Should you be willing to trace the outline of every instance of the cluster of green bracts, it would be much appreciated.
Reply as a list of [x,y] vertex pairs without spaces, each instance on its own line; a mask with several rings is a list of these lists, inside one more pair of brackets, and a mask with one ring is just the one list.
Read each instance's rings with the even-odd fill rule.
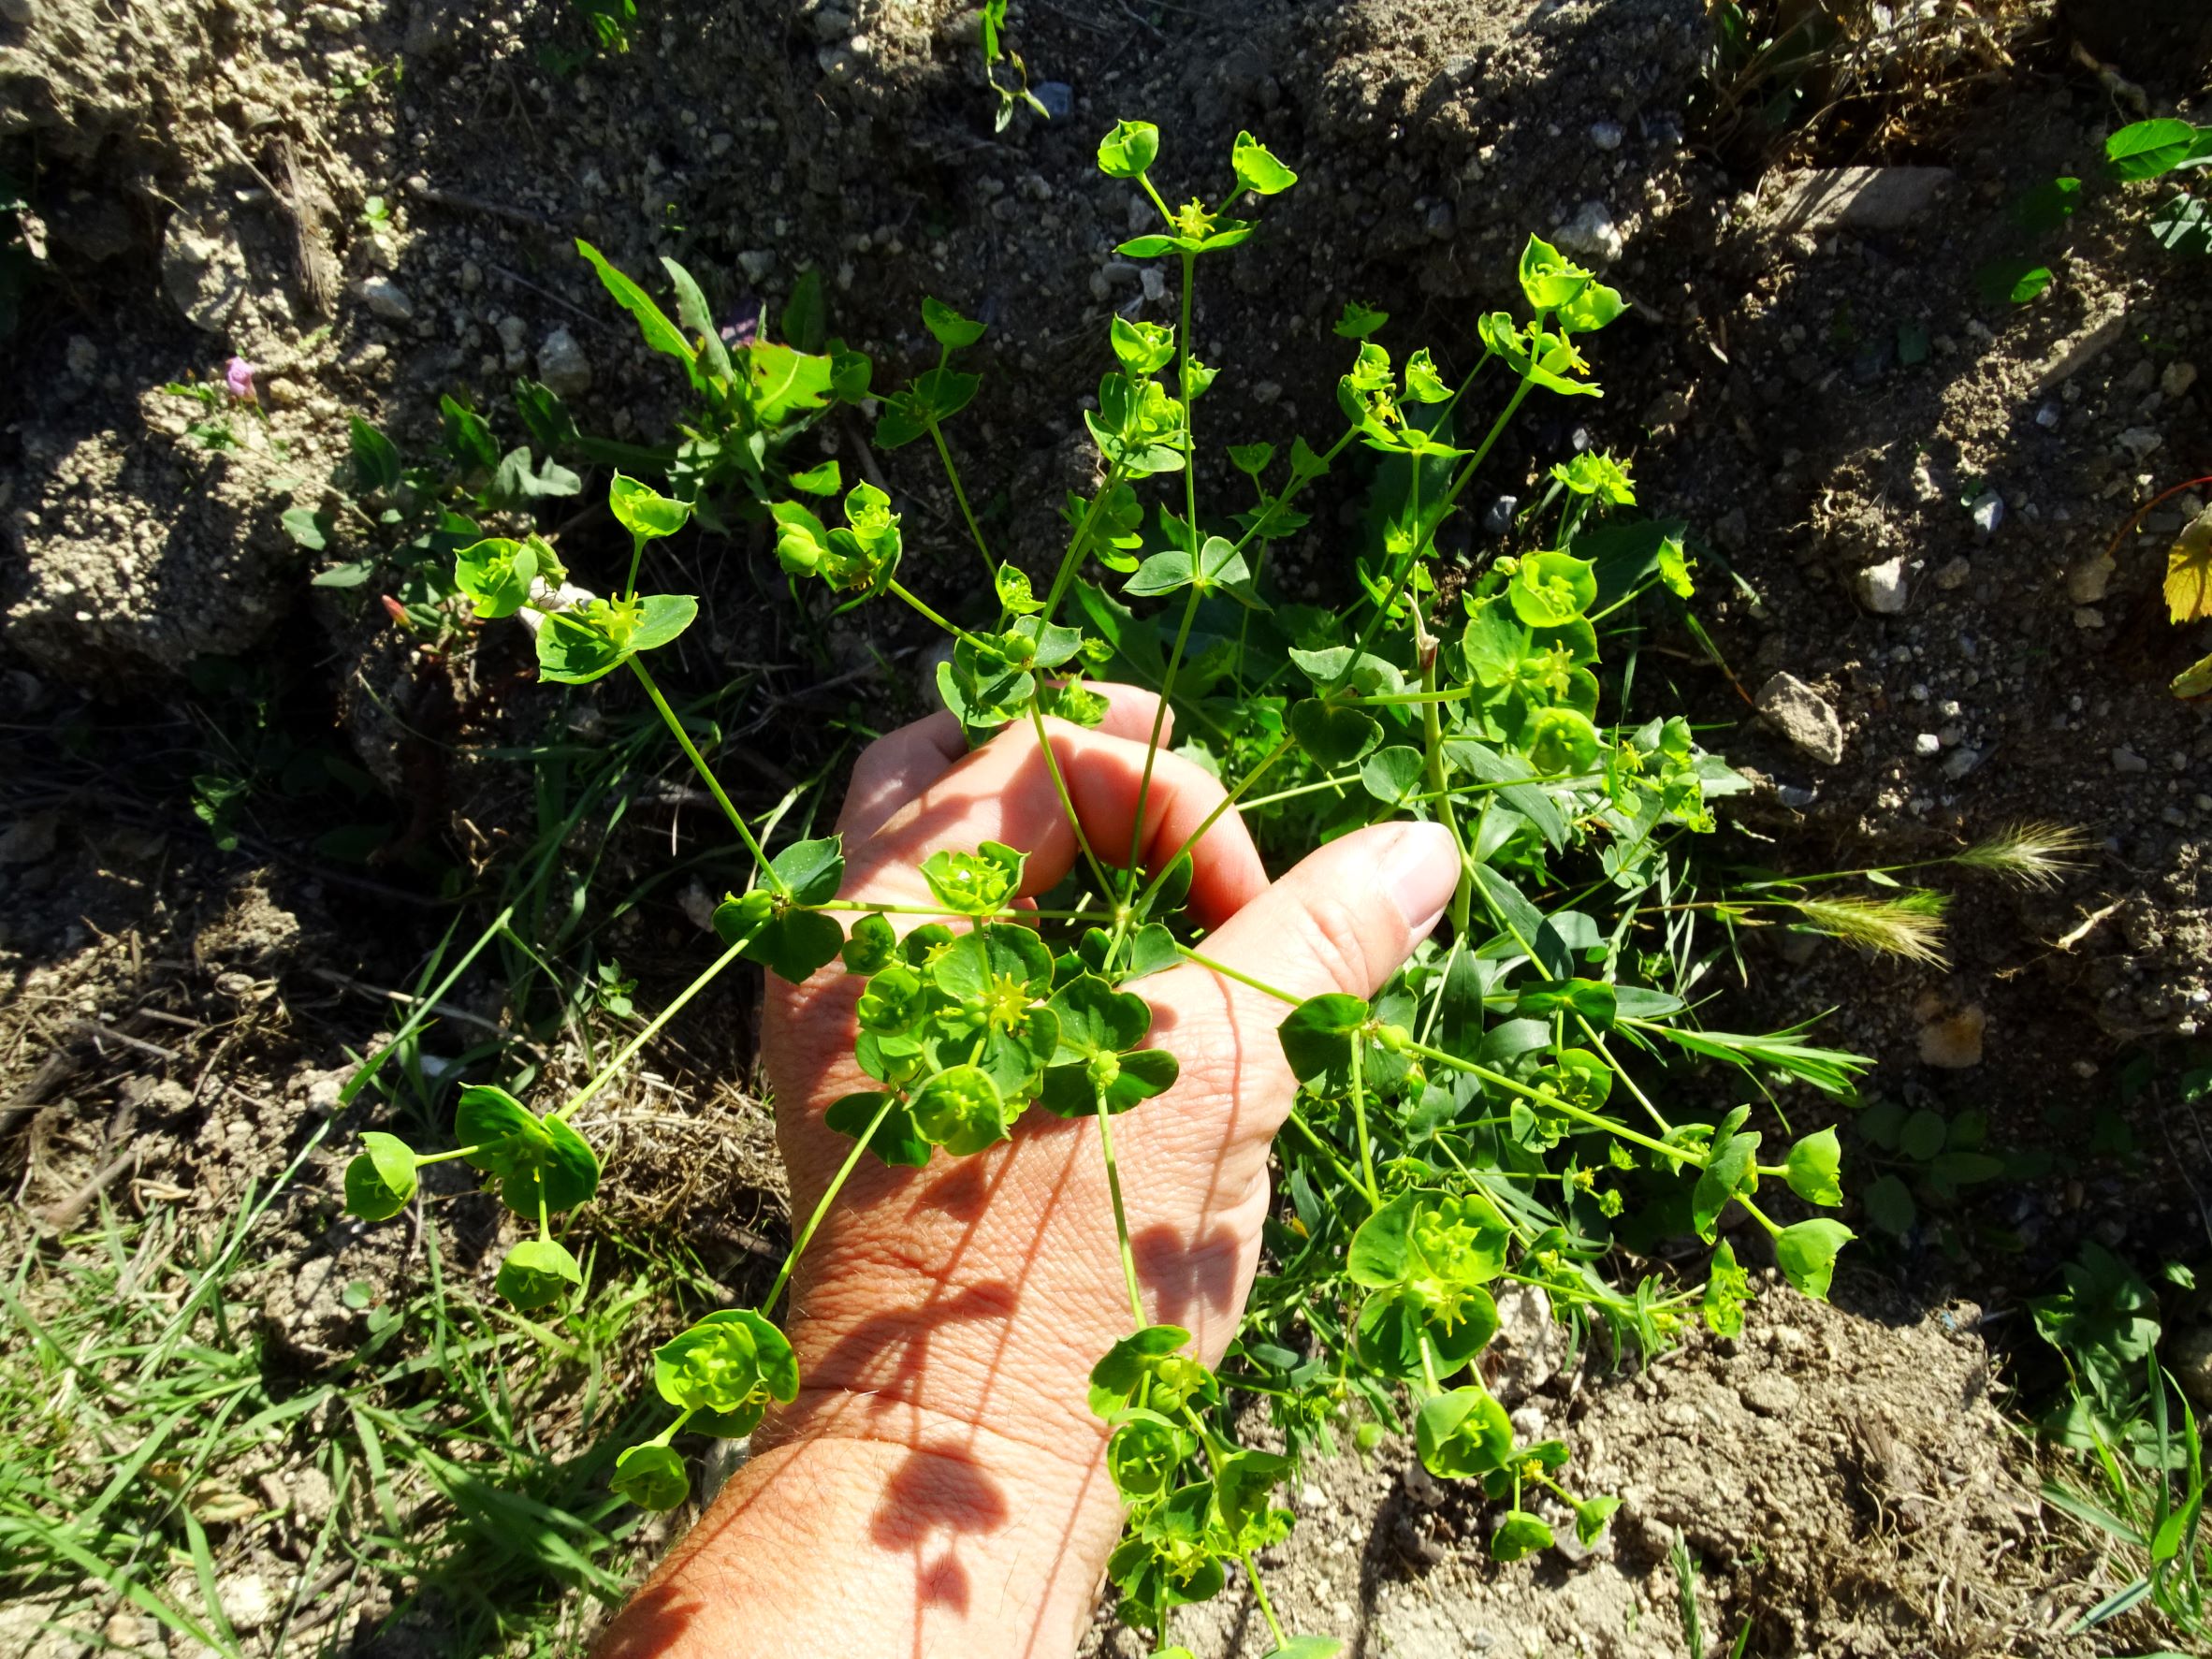
[[[1509,1561],[1552,1541],[1534,1504],[1558,1502],[1588,1543],[1617,1504],[1568,1490],[1561,1441],[1522,1445],[1480,1376],[1502,1281],[1542,1289],[1564,1317],[1594,1316],[1657,1346],[1698,1299],[1714,1330],[1739,1331],[1750,1280],[1716,1230],[1732,1205],[1768,1230],[1789,1279],[1820,1296],[1848,1230],[1826,1219],[1780,1226],[1754,1200],[1764,1176],[1818,1206],[1841,1202],[1833,1132],[1800,1139],[1781,1166],[1762,1166],[1744,1107],[1717,1125],[1670,1122],[1616,1052],[1681,1050],[1753,1075],[1776,1070],[1841,1094],[1858,1060],[1781,1035],[1746,1038],[1697,1029],[1681,995],[1651,987],[1628,936],[1649,892],[1664,898],[1665,843],[1712,827],[1710,798],[1740,784],[1678,718],[1611,726],[1600,718],[1601,627],[1644,594],[1687,598],[1693,583],[1679,528],[1607,520],[1636,499],[1626,465],[1595,451],[1561,464],[1523,526],[1557,519],[1550,546],[1489,561],[1441,601],[1435,535],[1526,397],[1595,395],[1580,343],[1625,309],[1621,295],[1534,238],[1517,272],[1531,315],[1477,319],[1477,369],[1455,388],[1424,348],[1397,363],[1375,339],[1385,314],[1351,304],[1336,330],[1354,345],[1333,444],[1231,448],[1257,499],[1220,523],[1199,513],[1192,414],[1215,375],[1190,354],[1195,262],[1253,234],[1228,208],[1297,182],[1263,146],[1240,135],[1228,200],[1170,208],[1152,182],[1157,131],[1124,122],[1099,146],[1100,167],[1146,192],[1164,225],[1121,251],[1181,264],[1181,325],[1111,320],[1112,369],[1085,416],[1104,468],[1095,492],[1068,498],[1069,539],[1045,590],[990,553],[942,430],[978,386],[953,360],[984,327],[927,300],[938,361],[879,404],[877,444],[933,443],[991,584],[996,619],[956,626],[900,585],[901,523],[881,489],[855,484],[830,524],[836,462],[792,473],[771,452],[830,399],[866,397],[871,370],[855,352],[720,344],[691,281],[674,268],[685,327],[597,260],[650,343],[683,361],[702,406],[668,495],[618,473],[608,506],[633,538],[628,581],[614,599],[585,593],[544,538],[482,540],[459,553],[455,583],[479,618],[531,621],[543,677],[576,684],[628,665],[729,818],[757,871],[713,916],[724,954],[580,1093],[543,1118],[495,1087],[462,1092],[454,1153],[499,1180],[502,1200],[538,1230],[508,1254],[497,1288],[526,1310],[574,1297],[582,1277],[550,1221],[592,1196],[598,1162],[566,1120],[702,986],[739,957],[799,982],[837,962],[860,980],[854,1055],[875,1086],[834,1102],[825,1121],[853,1143],[758,1310],[715,1313],[658,1350],[655,1385],[677,1416],[618,1461],[616,1489],[654,1509],[689,1495],[676,1433],[742,1434],[800,1386],[791,1348],[767,1317],[826,1211],[863,1156],[911,1169],[997,1146],[1032,1109],[1099,1124],[1133,1329],[1097,1362],[1089,1394],[1130,1524],[1109,1566],[1125,1618],[1167,1638],[1171,1609],[1218,1593],[1231,1561],[1245,1568],[1282,1656],[1320,1659],[1335,1643],[1283,1634],[1255,1560],[1292,1524],[1271,1499],[1292,1459],[1234,1445],[1223,1431],[1230,1390],[1262,1393],[1292,1433],[1362,1405],[1388,1423],[1405,1396],[1419,1458],[1438,1477],[1477,1478],[1506,1507],[1492,1552]],[[1178,1071],[1132,982],[1185,960],[1214,968],[1179,913],[1191,879],[1190,842],[1148,872],[1088,846],[1065,909],[1016,910],[1024,854],[997,844],[936,854],[921,869],[936,903],[912,930],[837,899],[845,865],[836,837],[793,842],[770,859],[639,659],[682,632],[695,602],[635,590],[649,541],[749,516],[773,522],[776,558],[795,585],[820,581],[839,604],[896,600],[952,636],[938,688],[976,743],[1015,721],[1096,720],[1103,705],[1081,676],[1110,669],[1188,700],[1207,759],[1238,774],[1222,811],[1327,808],[1337,824],[1420,811],[1448,828],[1463,858],[1448,947],[1428,951],[1380,997],[1283,998],[1282,1048],[1301,1088],[1282,1151],[1292,1213],[1276,1225],[1240,1375],[1217,1375],[1191,1355],[1187,1331],[1146,1322],[1113,1152],[1113,1120],[1172,1086]],[[1352,616],[1269,602],[1262,579],[1267,550],[1305,525],[1295,501],[1355,443],[1376,455],[1402,492],[1356,573],[1366,604]],[[1688,1220],[1717,1249],[1704,1291],[1615,1290],[1593,1269],[1636,1180],[1685,1184]],[[370,1134],[346,1180],[353,1213],[380,1220],[412,1201],[421,1157],[390,1135]],[[1556,859],[1594,854],[1595,885],[1539,910]],[[1463,441],[1467,386],[1487,370],[1505,384],[1494,418]],[[1148,514],[1141,484],[1181,480]]]

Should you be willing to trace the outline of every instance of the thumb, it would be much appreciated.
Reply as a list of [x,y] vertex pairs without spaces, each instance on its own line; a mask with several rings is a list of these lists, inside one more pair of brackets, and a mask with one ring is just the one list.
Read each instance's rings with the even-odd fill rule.
[[1392,975],[1433,927],[1454,891],[1461,869],[1452,835],[1437,823],[1408,821],[1374,825],[1340,838],[1313,852],[1213,933],[1204,950],[1208,957],[1302,999],[1332,991],[1369,997]]

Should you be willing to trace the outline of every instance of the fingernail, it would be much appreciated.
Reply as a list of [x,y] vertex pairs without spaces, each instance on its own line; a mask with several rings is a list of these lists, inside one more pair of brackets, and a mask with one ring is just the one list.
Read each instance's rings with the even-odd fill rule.
[[1424,822],[1405,824],[1381,853],[1381,880],[1414,938],[1425,937],[1439,920],[1455,889],[1459,875],[1459,860],[1453,837],[1440,825]]

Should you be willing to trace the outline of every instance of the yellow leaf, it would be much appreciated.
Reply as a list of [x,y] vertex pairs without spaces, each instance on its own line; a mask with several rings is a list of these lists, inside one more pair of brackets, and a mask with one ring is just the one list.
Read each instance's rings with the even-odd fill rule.
[[2172,690],[2175,695],[2188,700],[2212,696],[2212,656],[2208,656],[2176,677],[2172,683]]
[[2184,624],[2212,616],[2212,508],[2207,508],[2184,529],[2169,552],[2164,594],[2174,624]]

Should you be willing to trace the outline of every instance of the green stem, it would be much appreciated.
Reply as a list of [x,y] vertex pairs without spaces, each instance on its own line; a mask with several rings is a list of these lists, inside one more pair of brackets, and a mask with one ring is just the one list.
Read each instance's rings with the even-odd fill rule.
[[1157,871],[1136,899],[1133,908],[1141,912],[1181,857],[1194,849],[1197,843],[1251,786],[1295,746],[1295,740],[1287,736],[1246,775],[1243,780],[1215,807],[1170,857],[1160,862]]
[[636,594],[637,576],[641,565],[643,549],[647,544],[647,538],[633,531],[633,556],[625,589],[625,597],[633,600]]
[[1433,1341],[1424,1329],[1419,1335],[1419,1353],[1424,1379],[1432,1395],[1440,1394],[1442,1390],[1437,1370]]
[[771,1317],[777,1301],[833,1201],[868,1147],[870,1141],[901,1097],[888,1093],[864,1132],[858,1137],[788,1252],[760,1308],[764,1317]]
[[1101,1135],[1101,1145],[1113,1215],[1119,1256],[1134,1327],[1142,1330],[1146,1323],[1129,1235],[1111,1128],[1111,1113],[1108,1110],[1103,1090],[1096,1090],[1097,1116]]
[[1504,1074],[1423,1043],[1406,1042],[1405,1051],[1479,1078],[1485,1082],[1529,1099],[1567,1117],[1681,1163],[1703,1169],[1709,1160],[1696,1153],[1647,1136],[1617,1122],[1522,1084]]
[[1178,943],[1176,949],[1181,955],[1191,962],[1292,1006],[1302,1003],[1304,999],[1253,977],[1208,956],[1187,946]]
[[986,578],[995,591],[997,568],[989,552],[982,534],[971,510],[954,462],[938,423],[931,419],[926,428],[933,441],[964,520],[986,567]]
[[1048,595],[1042,617],[1045,623],[1050,624],[1088,546],[1092,531],[1104,502],[1123,481],[1119,466],[1111,466],[1099,490],[1090,501],[1073,536],[1063,555]]
[[972,640],[973,636],[969,633],[948,620],[895,579],[888,584],[887,591],[905,603],[938,628],[958,639]]
[[1768,1215],[1740,1190],[1733,1195],[1748,1214],[1771,1236],[1778,1236],[1783,1229]]
[[633,655],[626,660],[659,714],[753,857],[769,884],[779,894],[787,894],[788,886],[774,870],[763,848],[693,743],[639,656]]
[[606,1066],[552,1116],[564,1122],[610,1082],[643,1046],[658,1034],[683,1008],[737,958],[744,946],[741,942],[729,948],[613,1056]]
[[679,1414],[650,1444],[665,1448],[671,1443],[675,1435],[696,1415],[700,1408],[695,1406],[683,1408]]
[[1359,1180],[1329,1143],[1325,1142],[1298,1111],[1293,1107],[1288,1115],[1288,1122],[1302,1133],[1317,1153],[1326,1159],[1345,1185],[1356,1188],[1360,1186]]
[[1375,1177],[1366,1114],[1362,1070],[1364,1032],[1355,1032],[1350,1046],[1350,1081],[1351,1099],[1356,1129],[1358,1149],[1365,1191],[1373,1207],[1380,1209],[1379,1188]]
[[482,1150],[482,1144],[477,1144],[450,1150],[433,1155],[415,1155],[415,1162],[416,1169],[432,1165],[471,1157]]
[[1203,590],[1193,581],[1165,671],[1149,736],[1137,797],[1128,854],[1125,900],[1134,895],[1144,831],[1144,817],[1150,785],[1176,677]]
[[1039,747],[1066,819],[1103,895],[1112,895],[1115,889],[1089,841],[1057,762],[1056,755],[1044,724],[1041,685],[1033,682],[1029,705]]
[[1271,1606],[1260,1572],[1252,1551],[1244,1551],[1239,1557],[1251,1581],[1256,1600],[1277,1649],[1287,1646],[1288,1638]]

